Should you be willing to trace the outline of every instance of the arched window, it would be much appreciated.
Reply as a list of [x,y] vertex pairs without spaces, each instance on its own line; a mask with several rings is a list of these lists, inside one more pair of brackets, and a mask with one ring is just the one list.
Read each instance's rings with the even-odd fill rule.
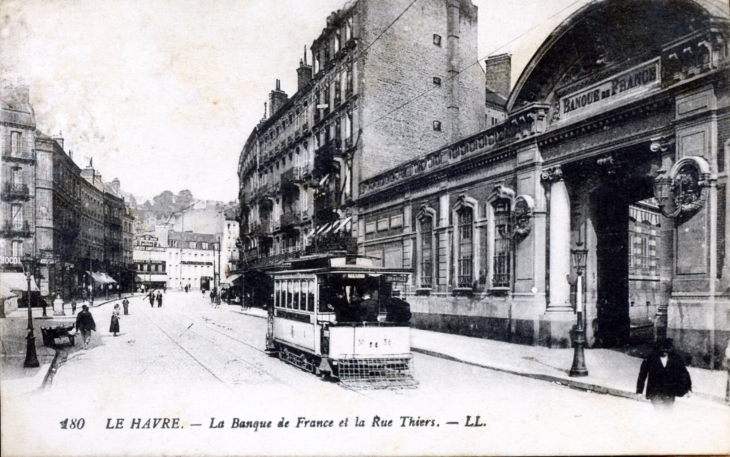
[[421,207],[416,217],[417,221],[417,251],[417,277],[418,275],[417,283],[421,288],[430,289],[437,283],[436,276],[438,261],[438,251],[434,229],[436,218],[436,211],[424,203]]
[[431,288],[433,281],[433,265],[434,261],[433,240],[433,217],[423,217],[420,222],[420,246],[421,250],[420,275],[420,287],[425,288]]
[[469,207],[464,207],[457,212],[458,238],[458,249],[457,253],[458,257],[457,266],[458,266],[457,281],[458,288],[468,288],[473,286],[473,260],[474,242],[473,237],[474,231],[473,222],[474,224],[473,210]]
[[492,202],[494,218],[494,242],[493,265],[492,288],[503,288],[510,287],[511,255],[511,239],[509,235],[511,233],[510,218],[511,201],[506,198],[498,198]]

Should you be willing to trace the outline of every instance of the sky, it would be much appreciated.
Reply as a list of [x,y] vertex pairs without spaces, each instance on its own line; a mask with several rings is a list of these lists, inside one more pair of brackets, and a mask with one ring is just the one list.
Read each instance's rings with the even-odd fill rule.
[[[321,32],[329,13],[344,6],[345,0],[0,0],[0,81],[28,84],[39,130],[50,135],[62,132],[66,151],[73,150],[74,160],[84,168],[91,158],[105,180],[120,179],[124,190],[147,200],[165,190],[191,190],[195,198],[228,201],[234,200],[238,194],[237,162],[244,142],[264,113],[264,103],[278,78],[289,96],[296,90],[296,70],[304,51]],[[513,84],[537,48],[559,23],[589,0],[472,0],[479,8],[479,59],[506,52],[512,53]]]

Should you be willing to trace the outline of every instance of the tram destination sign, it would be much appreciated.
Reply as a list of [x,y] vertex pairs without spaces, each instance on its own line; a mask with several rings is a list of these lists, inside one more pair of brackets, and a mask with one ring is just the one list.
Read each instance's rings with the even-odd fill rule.
[[408,281],[408,275],[406,274],[386,274],[385,277],[385,281],[388,282],[399,282],[404,283]]
[[574,92],[563,96],[559,99],[560,121],[590,112],[609,104],[642,93],[659,86],[660,80],[660,62],[658,58],[613,76],[578,92]]

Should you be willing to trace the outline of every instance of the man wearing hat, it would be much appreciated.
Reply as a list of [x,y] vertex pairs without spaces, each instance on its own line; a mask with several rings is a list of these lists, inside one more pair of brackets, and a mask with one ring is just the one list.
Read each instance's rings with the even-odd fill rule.
[[643,393],[646,382],[646,396],[657,410],[670,410],[677,396],[683,396],[690,393],[692,387],[689,373],[680,357],[673,351],[673,340],[664,338],[656,343],[652,354],[642,362],[637,383],[636,394]]
[[95,323],[93,317],[89,311],[88,307],[85,303],[82,307],[82,311],[77,315],[76,324],[77,331],[80,331],[83,339],[84,349],[87,349],[90,341],[91,336],[91,332],[96,330]]

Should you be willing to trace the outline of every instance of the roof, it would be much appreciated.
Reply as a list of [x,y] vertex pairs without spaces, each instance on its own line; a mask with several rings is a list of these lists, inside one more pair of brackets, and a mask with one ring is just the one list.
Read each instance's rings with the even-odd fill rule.
[[507,101],[506,97],[500,94],[493,91],[487,86],[486,95],[486,104],[506,110]]
[[202,242],[206,242],[213,243],[217,242],[217,235],[189,232],[182,232],[170,231],[168,236],[168,240],[184,241]]
[[590,73],[597,73],[601,68],[626,62],[632,56],[642,58],[648,50],[662,49],[666,45],[699,29],[708,28],[714,19],[727,21],[728,14],[727,1],[721,8],[711,0],[593,0],[572,14],[555,28],[535,53],[517,81],[508,100],[507,109],[512,112],[534,102],[546,100],[549,94],[561,85],[574,81]]

